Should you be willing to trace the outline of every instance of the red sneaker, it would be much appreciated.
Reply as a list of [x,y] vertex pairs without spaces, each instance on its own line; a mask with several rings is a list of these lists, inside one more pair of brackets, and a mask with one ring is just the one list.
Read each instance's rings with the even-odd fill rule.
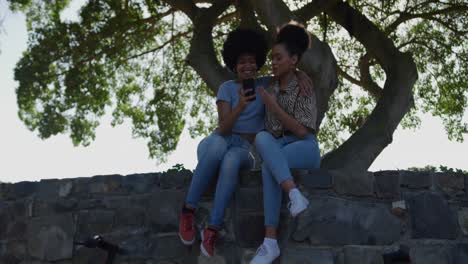
[[194,221],[195,217],[194,212],[182,212],[179,218],[179,236],[181,240],[184,245],[191,245],[194,243],[195,239],[195,228]]
[[209,228],[205,228],[201,233],[202,241],[200,247],[202,254],[208,257],[212,257],[214,255],[215,245],[217,238],[217,231],[213,229]]

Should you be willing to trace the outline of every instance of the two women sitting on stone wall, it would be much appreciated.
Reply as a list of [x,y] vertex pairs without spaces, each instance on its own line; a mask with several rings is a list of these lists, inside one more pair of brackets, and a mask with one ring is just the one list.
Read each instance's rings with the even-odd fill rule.
[[[291,201],[289,209],[293,217],[306,209],[308,202],[296,188],[288,168],[317,168],[321,160],[315,135],[316,111],[316,101],[310,80],[305,74],[295,71],[300,58],[309,45],[309,37],[303,27],[293,24],[284,26],[280,31],[272,51],[273,77],[256,77],[257,71],[264,65],[268,48],[265,40],[260,33],[246,29],[236,29],[229,34],[223,46],[223,59],[227,67],[236,74],[236,80],[227,81],[220,86],[217,96],[218,122],[218,129],[200,142],[197,151],[198,161],[179,220],[179,237],[185,245],[192,245],[195,240],[195,211],[201,196],[217,173],[218,177],[209,225],[201,231],[202,242],[200,246],[202,254],[213,257],[218,232],[222,224],[225,210],[237,185],[239,170],[253,167],[253,160],[249,151],[254,143],[263,161],[262,171],[264,194],[265,224],[265,239],[251,263],[269,263],[279,256],[279,248],[276,241],[276,233],[283,190],[287,192]],[[247,79],[254,79],[254,90],[243,87]],[[310,91],[305,96],[302,91]]]

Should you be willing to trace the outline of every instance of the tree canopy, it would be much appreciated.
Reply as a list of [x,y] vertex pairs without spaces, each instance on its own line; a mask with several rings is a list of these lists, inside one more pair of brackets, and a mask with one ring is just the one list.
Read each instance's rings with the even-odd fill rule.
[[[304,23],[313,35],[312,45],[300,66],[315,82],[319,100],[319,139],[325,152],[331,151],[324,161],[324,166],[332,168],[342,167],[366,170],[381,150],[391,142],[393,132],[399,124],[405,128],[419,127],[421,113],[429,113],[442,119],[449,139],[462,141],[468,127],[463,117],[467,107],[467,54],[468,4],[462,0],[437,1],[433,0],[376,0],[344,1],[334,0],[294,1],[269,0],[261,1],[235,0],[200,1],[194,0],[125,0],[87,1],[80,11],[78,21],[70,21],[60,15],[69,4],[70,0],[9,0],[10,9],[26,13],[29,36],[28,48],[16,66],[15,78],[19,83],[17,98],[20,119],[43,139],[61,133],[68,133],[75,145],[89,145],[92,141],[101,118],[107,111],[112,113],[114,126],[130,119],[134,136],[147,139],[150,156],[161,161],[175,148],[184,127],[188,127],[192,136],[203,135],[214,129],[217,120],[214,99],[219,84],[234,77],[221,63],[220,48],[228,32],[239,25],[261,30],[272,40],[277,26],[292,19]],[[262,74],[270,74],[268,63],[262,70]]]

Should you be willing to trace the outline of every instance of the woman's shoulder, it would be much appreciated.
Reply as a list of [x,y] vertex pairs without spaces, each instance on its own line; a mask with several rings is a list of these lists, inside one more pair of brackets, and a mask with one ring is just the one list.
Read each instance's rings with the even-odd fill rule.
[[223,90],[227,91],[234,90],[232,89],[237,88],[238,84],[235,80],[229,80],[227,81],[226,81],[219,86],[219,90]]

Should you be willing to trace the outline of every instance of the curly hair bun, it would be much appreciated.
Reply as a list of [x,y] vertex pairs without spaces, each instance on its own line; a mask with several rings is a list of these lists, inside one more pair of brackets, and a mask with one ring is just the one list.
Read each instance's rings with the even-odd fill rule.
[[291,54],[302,55],[308,48],[310,44],[310,37],[308,33],[302,25],[294,23],[289,23],[281,28],[277,35],[276,42],[277,44],[282,43],[286,45],[288,49]]
[[228,34],[226,41],[224,42],[222,54],[223,59],[227,67],[233,71],[237,63],[239,56],[246,54],[250,54],[255,55],[256,59],[257,69],[260,69],[265,63],[268,50],[267,42],[263,36],[259,32],[249,29],[237,28]]

